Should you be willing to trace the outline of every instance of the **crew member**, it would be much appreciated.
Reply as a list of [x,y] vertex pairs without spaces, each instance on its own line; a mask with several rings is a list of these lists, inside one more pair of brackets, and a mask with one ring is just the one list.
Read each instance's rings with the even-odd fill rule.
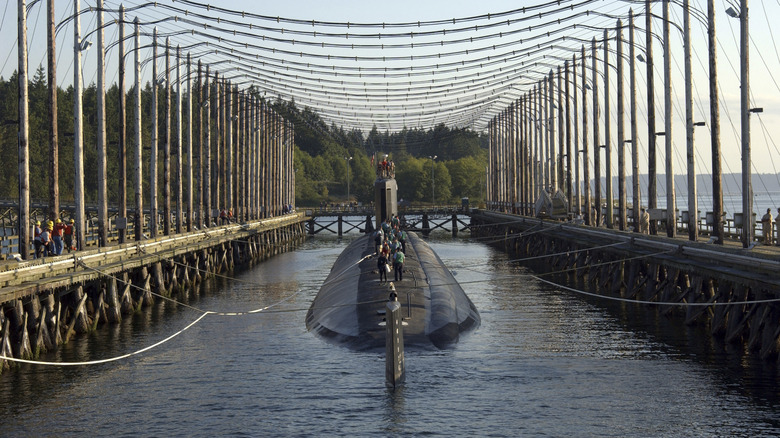
[[387,282],[387,275],[388,267],[387,265],[388,261],[386,256],[381,252],[377,260],[377,266],[379,273],[379,277],[380,283],[385,282]]
[[394,260],[394,264],[393,268],[395,271],[394,278],[395,276],[395,281],[402,281],[403,266],[405,258],[404,254],[401,250],[395,251]]
[[63,245],[62,236],[65,226],[59,218],[55,220],[55,223],[51,232],[53,247],[53,255],[61,255],[63,249]]
[[71,219],[65,227],[63,236],[64,238],[65,245],[67,249],[68,253],[76,249],[73,245],[73,236],[75,224],[75,220]]
[[772,239],[772,219],[771,210],[772,209],[768,208],[766,214],[761,218],[762,226],[762,232],[764,244],[771,245]]

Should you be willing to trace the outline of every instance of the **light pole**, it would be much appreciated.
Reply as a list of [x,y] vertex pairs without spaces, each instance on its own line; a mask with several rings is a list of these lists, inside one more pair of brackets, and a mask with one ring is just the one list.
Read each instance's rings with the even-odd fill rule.
[[350,167],[349,162],[351,161],[353,157],[349,156],[351,157],[343,157],[346,161],[347,165],[347,202],[349,205],[350,199],[350,171],[349,173]]
[[434,178],[435,172],[435,159],[437,158],[437,154],[433,156],[428,156],[432,161],[432,205],[435,205],[435,176]]

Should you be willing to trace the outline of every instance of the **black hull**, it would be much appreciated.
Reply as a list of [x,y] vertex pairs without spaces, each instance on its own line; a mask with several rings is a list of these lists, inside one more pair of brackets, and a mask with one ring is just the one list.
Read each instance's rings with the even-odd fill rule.
[[[374,253],[373,239],[365,235],[351,243],[342,253],[334,264],[329,275],[312,303],[306,317],[306,328],[331,342],[359,350],[385,349],[385,328],[381,324],[384,318],[383,312],[390,293],[389,284],[380,284]],[[394,284],[405,320],[404,333],[405,349],[445,349],[457,343],[461,334],[477,328],[480,323],[480,316],[473,304],[441,260],[427,244],[413,233],[409,233],[403,281],[393,282],[394,271],[388,274],[388,278]]]

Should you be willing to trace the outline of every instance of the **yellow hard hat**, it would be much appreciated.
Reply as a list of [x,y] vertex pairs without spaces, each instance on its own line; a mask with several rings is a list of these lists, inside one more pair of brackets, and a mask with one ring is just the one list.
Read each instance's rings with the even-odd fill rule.
[[53,226],[54,223],[52,221],[48,221],[47,225],[52,226]]
[[76,222],[75,221],[74,219],[70,219],[70,223],[72,224]]
[[56,220],[56,223],[61,223],[61,221],[58,217]]
[[35,224],[36,226],[40,226],[41,225],[40,221],[36,221]]

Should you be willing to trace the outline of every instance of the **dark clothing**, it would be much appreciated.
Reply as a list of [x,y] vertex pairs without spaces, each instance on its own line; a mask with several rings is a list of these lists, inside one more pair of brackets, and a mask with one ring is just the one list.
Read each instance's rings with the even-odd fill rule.
[[386,268],[388,260],[387,259],[384,255],[380,255],[378,259],[377,260],[377,266],[379,273],[380,278],[380,282],[384,280],[385,281],[387,281],[387,268]]
[[397,251],[394,257],[394,263],[393,267],[395,272],[394,277],[395,275],[395,281],[401,281],[403,276],[403,266],[405,259],[404,253],[401,251]]

